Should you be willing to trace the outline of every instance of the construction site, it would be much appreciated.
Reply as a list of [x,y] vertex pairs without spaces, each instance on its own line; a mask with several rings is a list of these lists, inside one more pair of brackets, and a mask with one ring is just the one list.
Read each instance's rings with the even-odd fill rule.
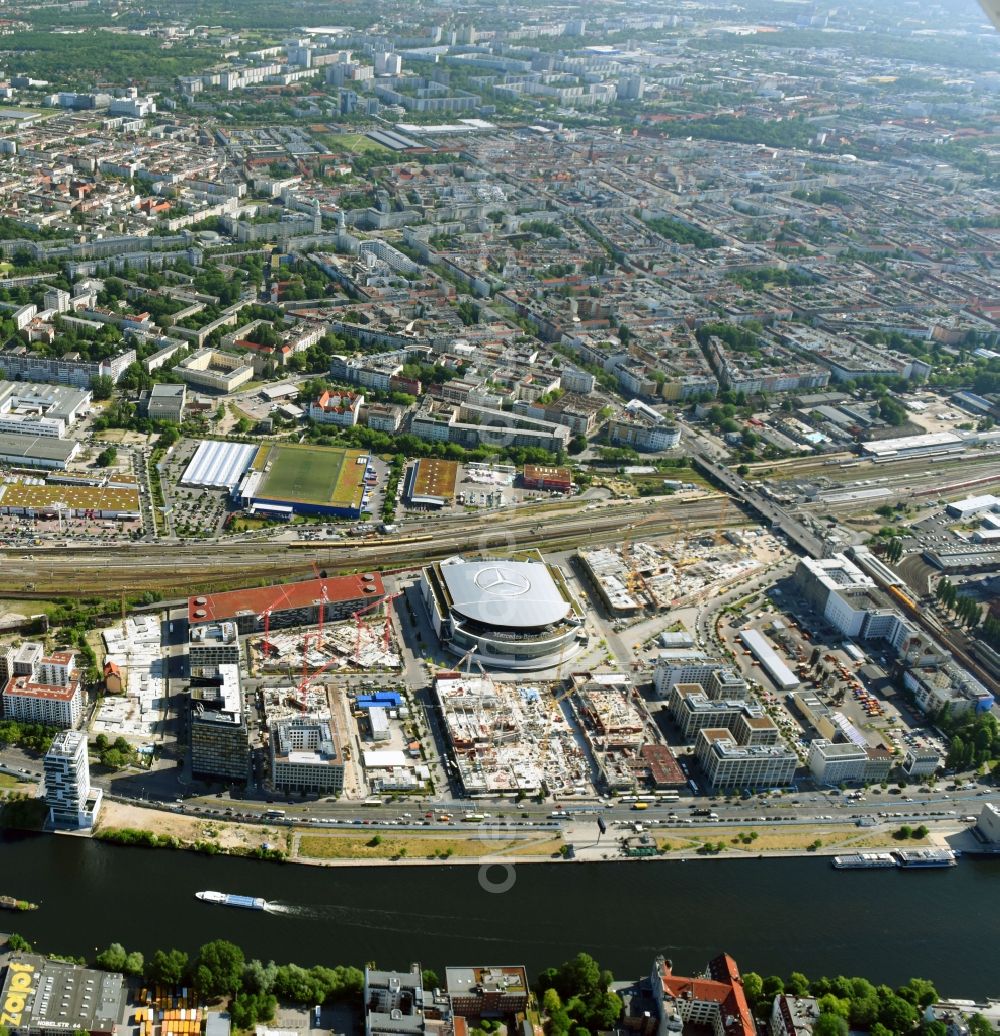
[[691,605],[749,576],[774,559],[774,541],[763,529],[751,529],[654,540],[631,541],[627,534],[621,546],[602,546],[578,551],[577,556],[590,588],[596,593],[612,617],[627,618]]
[[160,622],[155,615],[136,615],[121,619],[120,623],[101,632],[105,651],[104,670],[106,696],[101,699],[92,724],[94,734],[104,734],[113,739],[121,735],[131,740],[150,738],[159,731],[165,721],[168,705],[166,695],[166,661],[162,655]]
[[[627,674],[575,674],[570,682],[522,683],[496,681],[481,668],[475,673],[466,669],[437,672],[434,682],[434,692],[462,788],[469,796],[530,795],[545,790],[554,797],[591,796],[603,790],[630,790],[649,776],[649,763],[644,758],[647,745],[665,751],[653,720]],[[680,769],[670,757],[678,778],[683,783]]]
[[[250,655],[260,673],[284,673],[291,679],[292,672],[299,671],[304,682],[309,674],[318,676],[327,671],[387,671],[401,669],[402,661],[395,644],[391,621],[391,607],[399,593],[386,595],[378,578],[379,593],[373,600],[360,601],[348,621],[328,621],[331,582],[317,569],[316,585],[320,591],[314,618],[310,615],[301,624],[309,629],[272,629],[272,616],[286,607],[284,588],[275,600],[253,618],[263,626],[263,635],[249,640]],[[365,586],[376,584],[374,574],[360,577],[369,581]]]
[[256,656],[258,672],[265,675],[279,673],[287,675],[297,672],[319,674],[330,671],[384,671],[399,670],[402,663],[387,621],[363,622],[340,622],[328,625],[323,630],[273,631],[267,636],[254,639],[250,645]]
[[[602,784],[607,790],[618,792],[635,790],[637,784],[650,778],[650,756],[663,756],[668,765],[673,756],[662,742],[658,729],[630,677],[623,673],[577,673],[572,675],[569,689],[562,696],[572,706],[575,719],[582,732]],[[682,772],[674,759],[675,783],[684,784]]]
[[434,692],[459,779],[466,794],[471,796],[532,795],[546,789],[555,796],[593,795],[591,768],[585,751],[553,693],[552,684],[497,682],[481,669],[478,673],[442,670],[435,675]]

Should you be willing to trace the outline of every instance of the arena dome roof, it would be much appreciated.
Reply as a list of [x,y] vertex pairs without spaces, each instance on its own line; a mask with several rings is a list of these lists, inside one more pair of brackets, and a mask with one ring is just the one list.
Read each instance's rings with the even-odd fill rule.
[[489,560],[476,562],[461,561],[442,565],[440,571],[453,602],[453,609],[464,617],[487,626],[524,629],[548,626],[566,618],[572,609],[544,564]]

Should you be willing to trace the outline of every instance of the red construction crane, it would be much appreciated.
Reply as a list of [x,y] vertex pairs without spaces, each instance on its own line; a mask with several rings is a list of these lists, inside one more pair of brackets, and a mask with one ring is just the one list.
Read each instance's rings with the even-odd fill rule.
[[330,602],[326,582],[326,573],[320,571],[317,564],[314,560],[312,564],[321,588],[322,602],[318,607],[318,630],[314,632],[303,632],[302,651],[303,663],[301,680],[305,680],[307,672],[307,654],[309,641],[313,640],[318,649],[322,650],[323,640],[323,633],[326,605]]
[[257,618],[264,622],[264,637],[262,647],[262,654],[266,657],[270,647],[269,639],[271,614],[276,608],[279,603],[288,598],[288,592],[287,588],[283,588],[281,593]]
[[386,635],[388,635],[389,614],[388,609],[394,599],[400,595],[398,592],[379,599],[356,611],[353,615],[356,625],[356,634],[354,658],[358,660],[360,656],[361,636],[362,625],[361,616],[379,607],[384,603],[387,605],[386,631]]

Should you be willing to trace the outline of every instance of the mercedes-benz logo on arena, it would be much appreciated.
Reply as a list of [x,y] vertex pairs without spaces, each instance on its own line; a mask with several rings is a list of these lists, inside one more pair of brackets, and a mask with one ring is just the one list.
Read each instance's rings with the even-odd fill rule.
[[531,588],[530,581],[523,575],[494,567],[483,569],[476,574],[475,583],[482,591],[501,597],[515,597],[529,592]]

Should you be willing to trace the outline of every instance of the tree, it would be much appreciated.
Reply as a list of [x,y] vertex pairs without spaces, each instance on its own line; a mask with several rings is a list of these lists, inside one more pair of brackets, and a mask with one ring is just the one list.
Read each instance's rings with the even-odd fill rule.
[[96,966],[103,970],[114,972],[124,972],[128,955],[121,943],[112,943],[106,950],[98,954],[95,960]]
[[424,969],[422,973],[422,978],[424,989],[430,989],[441,988],[441,983],[438,975],[433,969]]
[[875,1024],[879,1014],[879,1001],[874,992],[872,995],[852,998],[849,1003],[849,1015],[848,1019],[852,1028],[870,1029]]
[[848,1036],[849,1030],[847,1021],[840,1014],[821,1013],[813,1025],[813,1036]]
[[879,1021],[894,1033],[905,1034],[914,1028],[918,1019],[918,1013],[916,1008],[905,1000],[890,991],[888,995],[883,997],[879,1013]]
[[752,1009],[761,1001],[763,989],[763,981],[760,975],[754,972],[745,972],[742,977],[744,993]]
[[[916,1006],[925,1007],[936,1002],[940,999],[938,992],[932,983],[926,979],[912,978],[897,990],[897,994],[906,1001]],[[927,829],[923,828],[925,835]]]
[[92,378],[90,384],[93,399],[98,401],[110,399],[112,395],[114,387],[114,383],[111,376],[101,375]]
[[850,1001],[844,998],[839,997],[833,993],[828,993],[819,999],[817,1005],[821,1013],[834,1014],[844,1018],[845,1020],[849,1018],[850,1010]]
[[792,972],[789,976],[785,983],[785,991],[797,996],[806,996],[809,992],[809,982],[805,975],[799,972]]
[[977,1012],[967,1019],[967,1023],[970,1031],[970,1036],[993,1036],[994,1032],[992,1024],[988,1018],[982,1014]]
[[245,961],[242,950],[230,941],[220,939],[205,944],[200,949],[194,974],[195,984],[199,991],[208,997],[215,997],[235,994],[240,986]]
[[784,981],[778,976],[772,975],[763,979],[763,986],[762,991],[765,1001],[769,1003],[777,996],[784,992]]
[[187,952],[177,949],[172,949],[168,951],[156,950],[147,968],[147,978],[151,983],[167,986],[177,986],[182,984],[188,967],[189,960]]
[[136,976],[143,974],[144,962],[144,958],[142,953],[138,951],[134,951],[127,954],[125,961],[123,970],[125,974]]
[[103,449],[96,459],[97,466],[102,467],[107,467],[114,463],[117,458],[117,448],[113,444]]
[[247,963],[244,968],[242,983],[245,990],[252,993],[270,993],[274,986],[277,973],[277,966],[272,960],[265,965],[257,958]]

